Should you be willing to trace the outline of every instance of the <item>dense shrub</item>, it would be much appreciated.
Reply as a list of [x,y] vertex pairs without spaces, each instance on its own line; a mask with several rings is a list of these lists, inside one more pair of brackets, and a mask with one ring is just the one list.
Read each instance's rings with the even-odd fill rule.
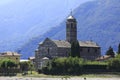
[[16,75],[17,72],[19,72],[19,68],[18,70],[17,67],[18,63],[17,65],[16,62],[10,59],[4,58],[5,59],[0,59],[0,76],[7,76]]
[[47,67],[45,67],[43,68],[43,72],[46,73],[46,71],[49,75],[49,73],[52,74],[56,74],[60,75],[65,74],[80,74],[80,72],[82,65],[83,60],[79,58],[75,57],[75,58],[70,57],[68,58],[57,58],[52,60],[50,65],[48,62]]
[[21,71],[35,70],[34,69],[34,68],[33,64],[29,61],[24,61],[19,63]]
[[120,72],[120,55],[117,55],[116,57],[108,61],[108,68],[111,70],[115,71]]
[[89,71],[87,72],[94,70],[94,73],[96,71],[97,73],[98,69],[101,73],[101,70],[106,70],[107,64],[106,62],[102,62],[92,61],[86,61],[82,59],[77,57],[73,58],[74,57],[71,57],[67,58],[58,58],[54,59],[50,62],[47,63],[47,67],[43,67],[43,70],[42,68],[43,73],[48,74],[63,75],[78,75],[85,72],[85,71]]
[[3,69],[8,68],[13,68],[17,66],[16,62],[12,60],[8,59],[3,59],[1,60],[0,61],[0,68],[5,68]]

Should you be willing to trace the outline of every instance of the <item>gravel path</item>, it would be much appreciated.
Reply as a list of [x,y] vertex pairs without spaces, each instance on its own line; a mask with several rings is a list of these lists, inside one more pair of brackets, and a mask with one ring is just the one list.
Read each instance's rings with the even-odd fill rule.
[[[72,78],[68,79],[54,78],[30,78],[24,77],[26,78],[20,77],[22,78],[18,77],[0,77],[0,80],[84,80],[84,78]],[[88,78],[85,80],[120,80],[120,78]]]

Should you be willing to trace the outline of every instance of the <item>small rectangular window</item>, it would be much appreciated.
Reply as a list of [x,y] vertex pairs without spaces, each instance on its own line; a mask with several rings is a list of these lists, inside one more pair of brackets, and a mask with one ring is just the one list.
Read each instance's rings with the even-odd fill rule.
[[81,53],[83,50],[81,47],[80,49]]
[[90,49],[88,47],[88,52],[90,52]]
[[95,49],[95,52],[97,52],[97,49]]
[[71,23],[71,28],[73,28],[73,23]]

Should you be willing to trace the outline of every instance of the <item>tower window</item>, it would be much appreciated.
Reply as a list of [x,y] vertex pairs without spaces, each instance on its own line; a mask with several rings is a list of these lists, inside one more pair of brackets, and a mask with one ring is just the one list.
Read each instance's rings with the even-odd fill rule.
[[88,47],[88,52],[90,52],[90,49]]
[[81,47],[80,49],[81,53],[83,50]]
[[95,49],[95,52],[97,52],[97,49]]
[[71,23],[71,28],[73,28],[73,23]]

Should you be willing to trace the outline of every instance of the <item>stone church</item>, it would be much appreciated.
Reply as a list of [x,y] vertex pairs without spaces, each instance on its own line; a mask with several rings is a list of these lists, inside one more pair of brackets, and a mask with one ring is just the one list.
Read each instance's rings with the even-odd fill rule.
[[90,60],[94,60],[100,56],[101,54],[101,50],[100,46],[96,43],[92,41],[78,41],[77,39],[77,23],[76,19],[72,16],[72,14],[67,18],[66,23],[66,40],[53,40],[49,38],[47,38],[42,42],[40,43],[38,48],[35,52],[35,57],[36,65],[37,69],[39,69],[41,65],[42,61],[45,61],[42,59],[51,59],[57,57],[66,57],[70,55],[68,55],[71,51],[71,44],[72,42],[77,41],[79,42],[80,48],[80,56],[85,59]]

